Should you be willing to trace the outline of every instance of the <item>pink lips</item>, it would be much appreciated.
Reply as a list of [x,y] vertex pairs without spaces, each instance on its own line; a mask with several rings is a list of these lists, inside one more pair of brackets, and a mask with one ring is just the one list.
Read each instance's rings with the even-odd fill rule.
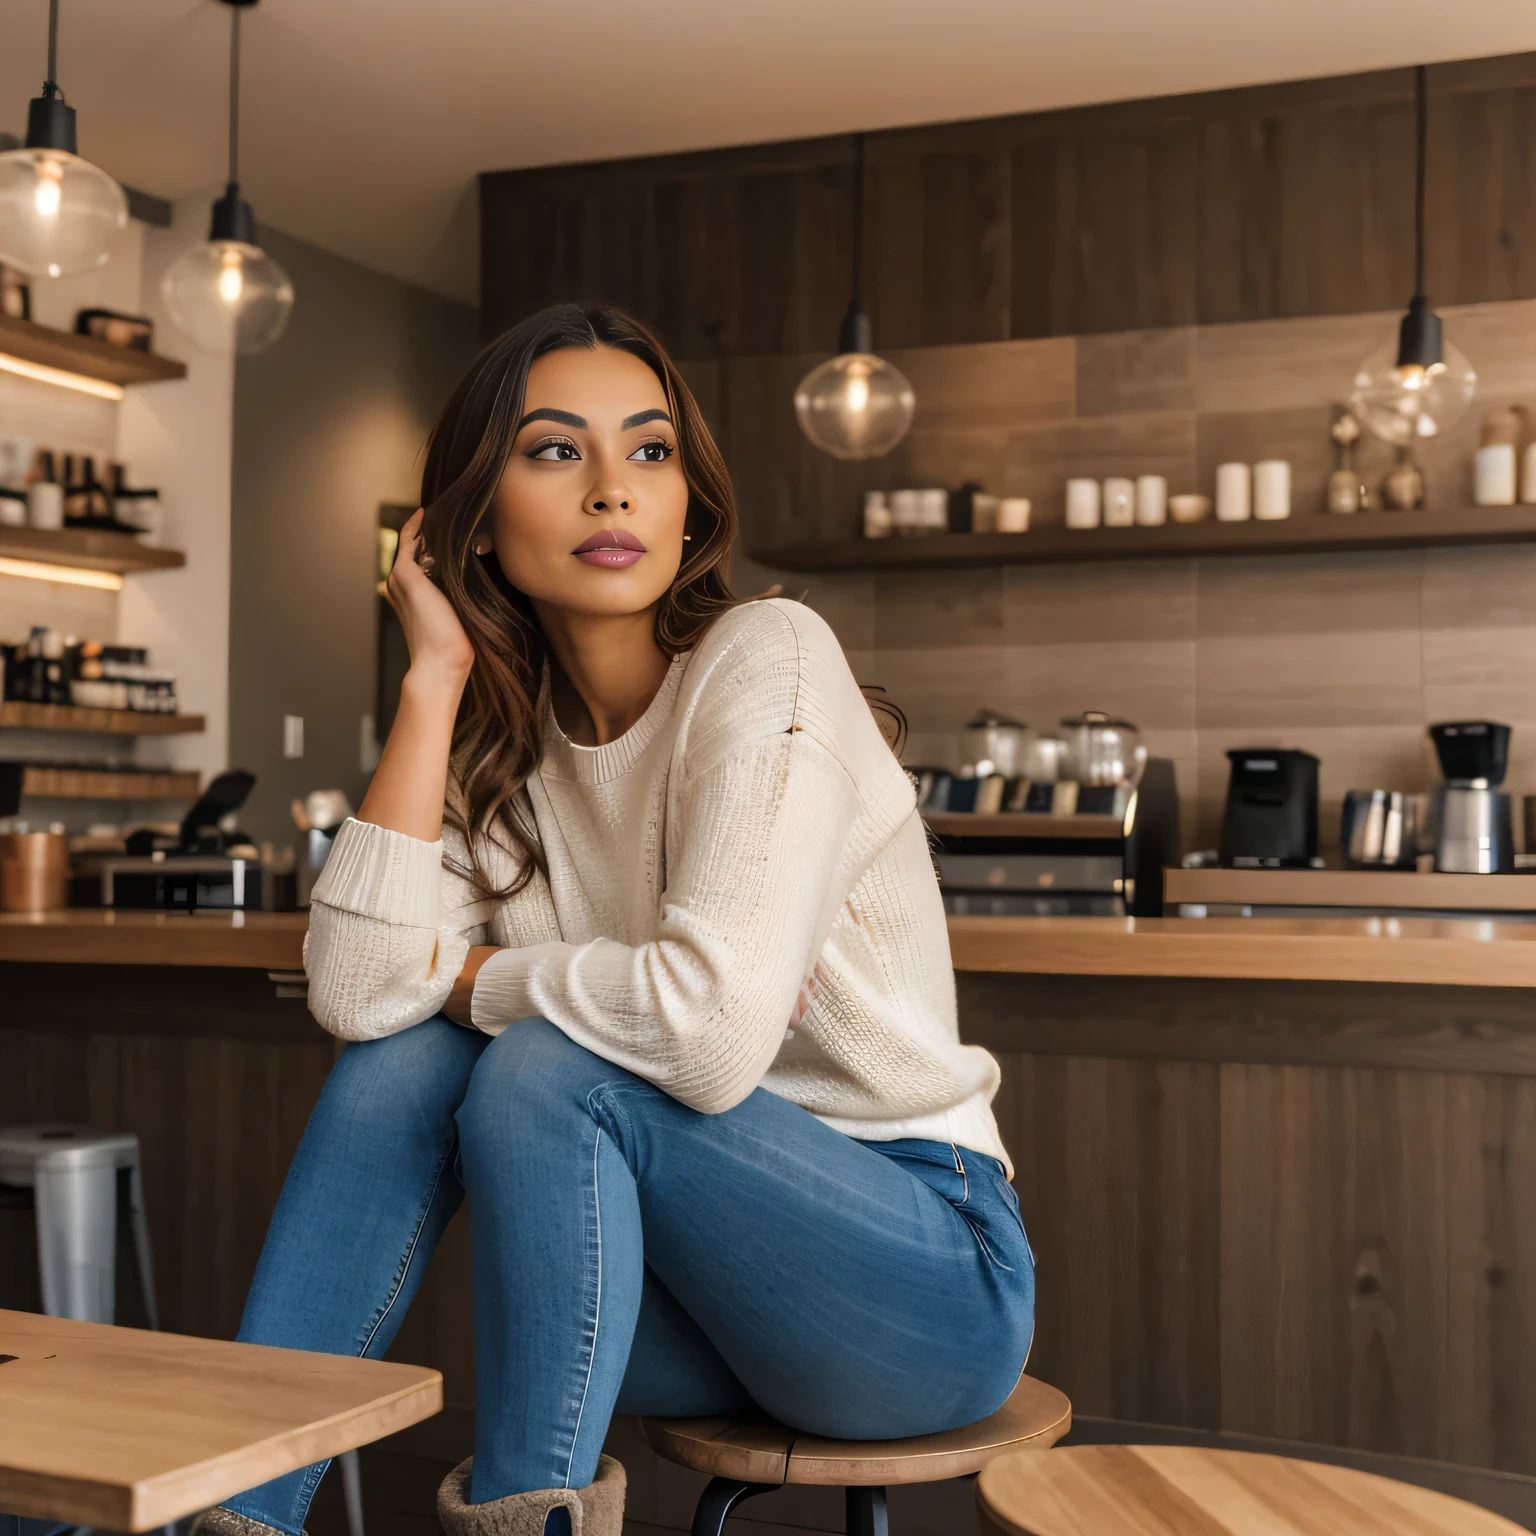
[[645,545],[632,534],[621,530],[604,530],[592,535],[574,550],[573,554],[585,563],[601,568],[622,569],[634,565],[647,551]]

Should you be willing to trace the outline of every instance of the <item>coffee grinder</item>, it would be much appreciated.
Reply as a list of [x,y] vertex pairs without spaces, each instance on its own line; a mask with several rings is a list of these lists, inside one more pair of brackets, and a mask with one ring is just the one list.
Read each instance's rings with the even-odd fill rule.
[[1429,728],[1445,781],[1436,795],[1437,820],[1435,870],[1462,873],[1505,873],[1515,868],[1510,796],[1500,789],[1507,771],[1511,727],[1488,721],[1439,723]]

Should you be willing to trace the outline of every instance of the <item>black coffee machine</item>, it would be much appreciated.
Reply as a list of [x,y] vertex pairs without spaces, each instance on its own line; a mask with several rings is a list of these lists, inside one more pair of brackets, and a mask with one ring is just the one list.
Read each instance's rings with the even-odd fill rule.
[[1510,796],[1500,788],[1507,772],[1511,727],[1490,721],[1438,723],[1429,728],[1445,781],[1436,795],[1435,869],[1441,871],[1464,873],[1503,873],[1515,868]]
[[1318,855],[1318,759],[1305,751],[1273,748],[1229,749],[1230,775],[1219,853],[1223,867],[1256,868],[1302,868],[1312,866]]

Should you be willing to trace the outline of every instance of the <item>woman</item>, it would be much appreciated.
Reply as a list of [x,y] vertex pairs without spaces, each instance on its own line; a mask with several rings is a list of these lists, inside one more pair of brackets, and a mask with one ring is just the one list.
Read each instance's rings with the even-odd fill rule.
[[[618,312],[563,306],[540,313],[486,348],[449,404],[430,441],[420,511],[405,527],[389,590],[411,653],[394,728],[357,819],[343,826],[314,897],[306,956],[314,1016],[351,1044],[326,1082],[276,1210],[240,1330],[242,1340],[375,1357],[386,1351],[444,1226],[466,1191],[472,1208],[477,1444],[439,1496],[449,1531],[620,1533],[624,1471],[599,1453],[612,1412],[703,1416],[759,1407],[813,1434],[871,1439],[935,1431],[985,1417],[1016,1385],[1032,1332],[1033,1266],[991,1111],[998,1068],[984,1051],[959,1045],[944,916],[910,782],[886,746],[833,635],[815,613],[791,601],[732,602],[723,573],[736,522],[728,475],[684,381],[651,336]],[[323,1464],[246,1493],[204,1519],[217,1532],[300,1531]]]

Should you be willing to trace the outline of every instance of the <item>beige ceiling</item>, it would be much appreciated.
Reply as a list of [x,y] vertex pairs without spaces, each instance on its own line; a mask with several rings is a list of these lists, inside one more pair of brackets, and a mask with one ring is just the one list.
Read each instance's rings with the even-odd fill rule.
[[[260,220],[360,262],[473,303],[477,292],[473,177],[482,170],[632,155],[978,116],[1536,49],[1536,5],[1524,0],[769,0],[265,0],[245,16],[243,178]],[[81,150],[123,180],[169,198],[218,181],[223,175],[228,9],[214,0],[64,0],[59,79],[80,113]],[[47,0],[0,0],[0,128],[19,130],[43,71]]]

